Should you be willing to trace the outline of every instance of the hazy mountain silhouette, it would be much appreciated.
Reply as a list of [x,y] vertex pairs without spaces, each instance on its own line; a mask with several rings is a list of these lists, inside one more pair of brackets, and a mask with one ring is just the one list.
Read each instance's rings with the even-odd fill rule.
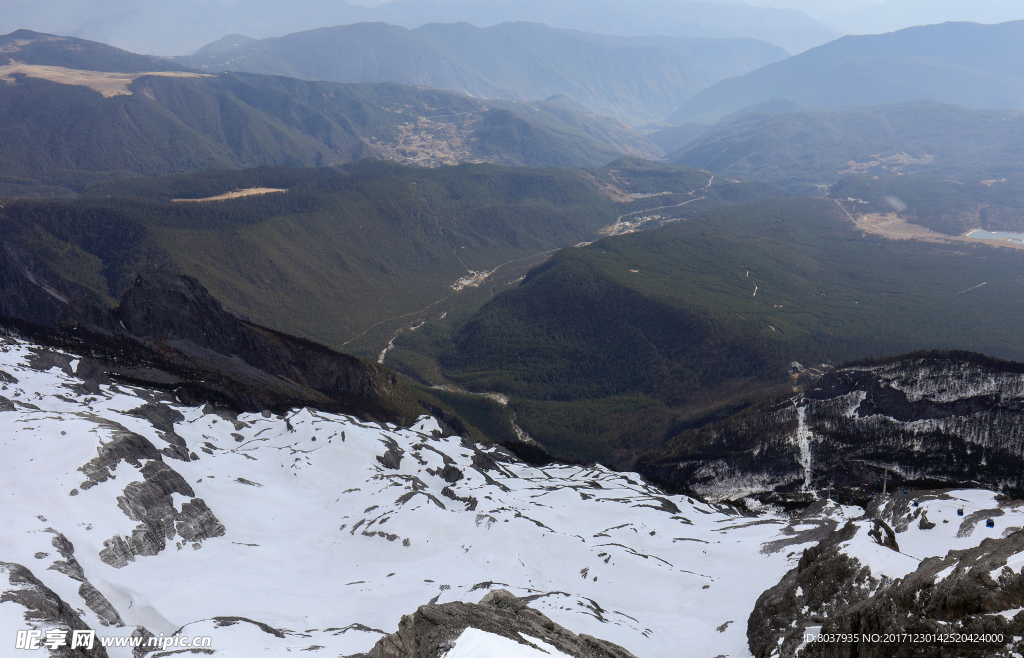
[[1024,20],[996,25],[954,23],[910,28],[889,34],[845,37],[750,73],[720,82],[685,102],[669,119],[678,122],[715,120],[742,108],[774,99],[786,99],[819,108],[836,108],[853,104],[894,103],[930,99],[976,108],[1024,107],[1024,70],[1019,66],[1024,50]]
[[412,28],[431,23],[469,22],[482,27],[509,21],[533,21],[557,27],[620,35],[659,35],[679,37],[747,37],[767,40],[795,53],[839,36],[834,30],[798,11],[706,2],[663,0],[639,0],[629,3],[613,0],[397,0],[369,8],[337,0],[302,0],[286,3],[275,0],[248,0],[243,4],[228,0],[182,0],[172,3],[155,0],[98,0],[87,3],[70,0],[45,0],[6,8],[0,19],[0,32],[26,27],[101,41],[131,50],[157,54],[185,54],[230,32],[261,38],[327,26],[369,21],[381,21]]
[[488,28],[477,28],[465,23],[428,25],[412,30],[381,23],[363,23],[307,31],[256,41],[233,35],[203,47],[195,55],[175,59],[183,65],[210,72],[235,71],[284,75],[306,79],[342,82],[395,82],[424,85],[479,97],[534,100],[562,93],[594,111],[636,124],[660,121],[692,95],[714,83],[783,59],[787,53],[774,45],[749,39],[677,39],[666,37],[618,37],[555,29],[535,23],[507,23]]

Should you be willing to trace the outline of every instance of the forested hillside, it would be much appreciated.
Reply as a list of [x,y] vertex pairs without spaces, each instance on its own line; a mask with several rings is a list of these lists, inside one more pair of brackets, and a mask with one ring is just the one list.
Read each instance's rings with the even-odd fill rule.
[[860,232],[834,200],[799,198],[720,208],[694,219],[657,230],[601,240],[589,246],[567,250],[532,271],[519,286],[497,296],[474,314],[425,327],[398,340],[392,364],[423,362],[402,352],[433,356],[441,368],[433,371],[421,366],[420,377],[443,377],[474,390],[506,393],[523,429],[559,453],[626,464],[639,448],[660,444],[677,420],[737,397],[757,395],[789,384],[788,364],[794,361],[809,364],[899,353],[921,348],[969,349],[1007,358],[1024,358],[1016,329],[1024,319],[1024,308],[1017,293],[1022,252],[989,246],[892,240]]
[[1024,157],[1024,122],[1018,110],[974,110],[927,100],[910,103],[849,108],[829,111],[800,110],[770,114],[754,112],[715,126],[667,158],[670,162],[705,168],[746,179],[770,181],[803,193],[818,194],[841,178],[856,175],[929,174],[952,178],[967,176],[988,178],[1021,168]]
[[[448,92],[396,84],[344,84],[302,81],[291,78],[233,73],[214,76],[154,68],[139,72],[150,59],[95,44],[40,35],[23,35],[31,38],[13,40],[5,47],[12,62],[0,72],[0,147],[6,155],[0,167],[0,195],[52,195],[79,192],[93,182],[119,177],[266,165],[303,167],[335,165],[368,157],[432,166],[470,161],[533,166],[600,166],[626,153],[650,158],[658,150],[625,124],[592,114],[560,98],[536,103],[483,101]],[[101,53],[104,70],[83,68],[96,63]]]
[[[77,200],[5,201],[0,212],[5,242],[19,245],[64,276],[111,302],[123,293],[138,272],[155,267],[176,269],[198,278],[227,307],[268,326],[375,357],[398,328],[473,298],[487,299],[493,289],[515,279],[559,248],[595,239],[604,227],[632,230],[615,222],[623,213],[656,226],[660,221],[740,198],[760,198],[780,192],[771,186],[725,184],[705,190],[711,175],[697,170],[625,160],[603,169],[540,169],[471,165],[430,169],[369,160],[337,168],[226,170],[96,184]],[[213,199],[240,190],[233,198]],[[648,213],[644,209],[675,206]]]

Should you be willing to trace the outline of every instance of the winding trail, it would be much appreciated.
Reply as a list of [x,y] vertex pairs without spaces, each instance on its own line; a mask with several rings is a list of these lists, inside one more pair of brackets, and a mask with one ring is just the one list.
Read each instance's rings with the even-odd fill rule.
[[[451,285],[452,292],[437,300],[422,309],[381,320],[371,325],[358,335],[343,343],[342,346],[347,345],[364,336],[371,330],[383,324],[411,316],[421,315],[438,305],[454,298],[466,288],[477,288],[502,268],[508,265],[537,258],[559,251],[563,247],[559,247],[532,254],[527,256],[509,260],[501,263],[491,270],[484,272],[477,272],[467,269],[470,274],[459,279],[456,283]],[[394,342],[402,332],[414,329],[413,325],[407,325],[396,330],[384,350],[380,353],[377,362],[383,364],[387,354],[394,346]],[[417,327],[432,318],[422,319],[418,324],[412,323]],[[471,278],[475,280],[471,283],[457,285]]]
[[[603,237],[609,237],[637,232],[644,223],[633,225],[629,222],[625,222],[625,228],[623,228],[623,220],[628,217],[665,209],[678,208],[694,202],[706,199],[706,196],[694,197],[677,204],[672,204],[635,211],[621,215],[617,218],[615,223],[599,230],[599,234]],[[714,175],[710,174],[709,180],[703,187],[687,192],[688,196],[693,197],[698,193],[709,188],[713,183]],[[587,246],[593,242],[580,242],[575,247]],[[664,220],[663,224],[679,220],[677,219]]]
[[988,284],[989,283],[991,283],[987,281],[982,283],[966,289],[960,292],[959,294],[962,294],[981,287]]
[[343,346],[347,345],[362,337],[372,329],[382,324],[414,315],[420,314],[425,312],[431,308],[453,297],[456,293],[450,293],[444,297],[433,302],[422,309],[381,320],[370,325],[362,332],[356,336],[341,344]]

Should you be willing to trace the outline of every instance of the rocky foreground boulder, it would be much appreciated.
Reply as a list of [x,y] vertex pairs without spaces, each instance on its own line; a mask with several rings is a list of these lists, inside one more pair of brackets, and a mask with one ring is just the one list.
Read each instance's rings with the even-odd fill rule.
[[420,606],[415,613],[401,617],[398,631],[379,640],[369,652],[351,658],[437,658],[444,655],[454,647],[459,636],[468,628],[475,628],[529,646],[523,636],[535,638],[574,658],[636,658],[633,654],[619,646],[585,634],[577,635],[557,624],[541,613],[529,607],[525,600],[517,598],[506,590],[495,590],[490,592],[477,604],[458,602]]

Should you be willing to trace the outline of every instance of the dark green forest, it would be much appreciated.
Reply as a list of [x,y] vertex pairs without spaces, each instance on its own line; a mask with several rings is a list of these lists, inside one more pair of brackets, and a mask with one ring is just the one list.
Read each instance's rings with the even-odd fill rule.
[[[598,459],[625,455],[642,443],[652,447],[687,416],[743,396],[762,394],[790,385],[786,367],[792,361],[813,364],[900,353],[922,348],[967,349],[1007,358],[1024,359],[1018,328],[1024,319],[1020,252],[981,245],[964,247],[867,237],[858,232],[832,200],[797,198],[713,209],[694,220],[647,232],[605,239],[586,247],[566,250],[530,272],[520,285],[495,297],[477,312],[407,334],[398,340],[395,359],[413,365],[427,361],[402,355],[403,351],[433,356],[444,376],[471,389],[507,393],[524,429],[564,453]],[[438,371],[423,370],[425,379]]]
[[[75,200],[9,200],[0,212],[5,238],[22,245],[56,272],[111,302],[130,286],[136,273],[151,268],[171,268],[196,277],[233,312],[275,328],[375,358],[395,329],[417,318],[407,316],[428,308],[435,316],[475,295],[485,300],[498,281],[510,281],[557,249],[597,237],[598,230],[613,223],[620,214],[692,199],[689,192],[706,186],[710,174],[686,168],[623,160],[603,169],[530,168],[472,165],[431,169],[367,160],[343,167],[315,169],[275,168],[212,171],[151,178],[137,178],[96,184]],[[690,213],[736,198],[778,195],[778,188],[756,184],[722,184],[700,194],[706,198],[671,212]],[[452,285],[473,271],[484,272],[500,267],[484,288],[456,291]],[[219,201],[189,202],[237,190],[263,187],[285,191]],[[617,203],[599,187],[612,185],[623,193],[664,193]]]

